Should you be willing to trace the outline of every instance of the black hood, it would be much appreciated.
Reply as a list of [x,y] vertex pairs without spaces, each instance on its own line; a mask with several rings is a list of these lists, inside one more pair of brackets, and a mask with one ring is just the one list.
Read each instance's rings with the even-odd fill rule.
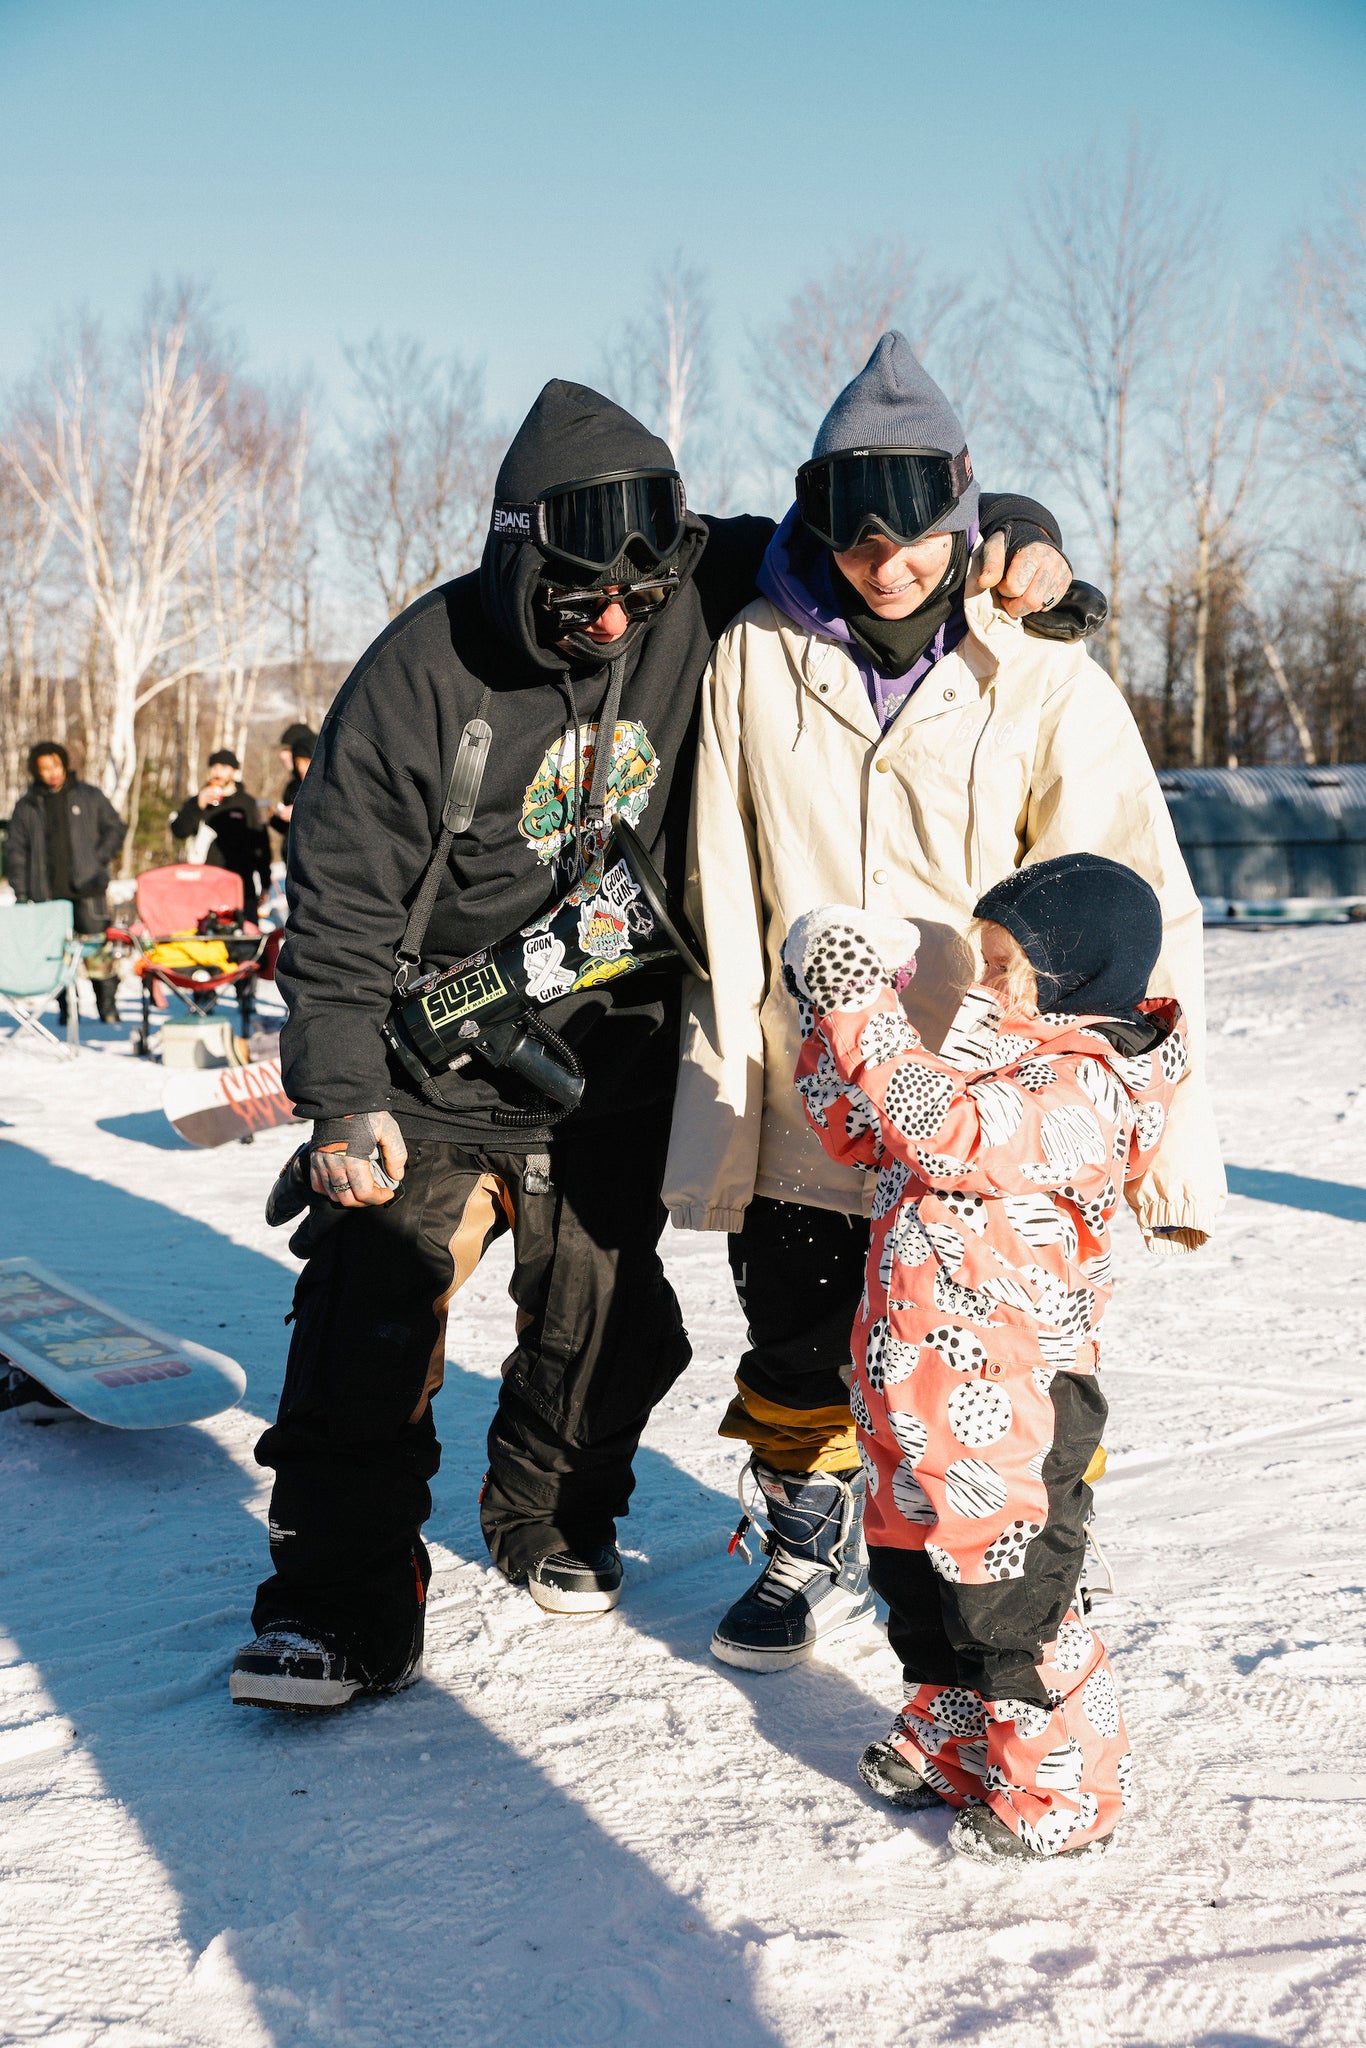
[[1127,866],[1091,853],[1073,853],[1019,868],[983,895],[973,914],[1002,927],[1018,941],[1038,976],[1040,1009],[1072,1015],[1126,1015],[1143,1000],[1162,945],[1163,929],[1160,902],[1148,882]]
[[[668,445],[610,399],[585,386],[556,379],[545,385],[509,446],[496,480],[495,497],[524,504],[555,487],[621,471],[676,468]],[[488,535],[479,569],[482,609],[494,630],[539,667],[562,671],[583,666],[600,667],[626,653],[655,621],[636,621],[609,647],[600,647],[582,635],[569,636],[569,653],[539,640],[534,596],[547,559],[533,543]],[[670,565],[685,583],[692,575],[706,543],[707,528],[690,514],[682,547]]]

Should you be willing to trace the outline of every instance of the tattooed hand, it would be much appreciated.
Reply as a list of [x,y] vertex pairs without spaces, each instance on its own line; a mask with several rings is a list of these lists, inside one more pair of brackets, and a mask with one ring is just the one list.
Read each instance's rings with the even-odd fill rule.
[[[393,1187],[402,1180],[407,1158],[406,1147],[395,1118],[384,1110],[316,1123],[310,1148],[310,1179],[313,1190],[344,1207],[383,1205],[393,1200]],[[376,1167],[386,1178],[378,1178]]]
[[997,533],[985,540],[975,555],[966,586],[966,596],[974,596],[985,590],[994,590],[996,604],[1014,618],[1050,609],[1066,592],[1072,580],[1070,565],[1058,550],[1043,542],[1030,543],[1016,552],[1007,569],[1004,534]]

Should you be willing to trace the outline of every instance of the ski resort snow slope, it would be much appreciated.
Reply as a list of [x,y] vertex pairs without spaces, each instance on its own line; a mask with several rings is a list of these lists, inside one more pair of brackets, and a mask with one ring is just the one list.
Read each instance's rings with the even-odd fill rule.
[[1235,1193],[1216,1246],[1199,1260],[1150,1262],[1126,1228],[1105,1374],[1112,1410],[1101,1525],[1122,1589],[1104,1616],[1136,1751],[1139,1798],[1111,1857],[1008,1875],[963,1864],[946,1851],[947,1813],[896,1815],[862,1792],[853,1765],[900,1703],[896,1665],[873,1630],[795,1674],[750,1679],[709,1660],[708,1633],[746,1574],[724,1555],[738,1455],[714,1437],[742,1337],[719,1238],[668,1235],[666,1247],[697,1361],[655,1420],[642,1456],[621,1610],[595,1622],[551,1621],[487,1570],[475,1520],[482,1440],[509,1331],[505,1256],[492,1255],[453,1317],[436,1511],[427,1680],[409,1694],[320,1723],[231,1708],[224,1679],[265,1563],[265,1492],[250,1449],[279,1392],[293,1264],[259,1212],[289,1132],[211,1153],[185,1149],[160,1116],[160,1077],[107,1032],[72,1066],[0,1051],[3,1252],[33,1254],[98,1295],[237,1356],[249,1374],[245,1407],[199,1427],[128,1436],[81,1423],[39,1432],[0,1417],[4,1660],[0,1704],[0,2039],[63,2048],[258,2048],[309,2043],[391,2048],[952,2043],[1354,2047],[1364,2039],[1366,1467],[1366,930],[1215,933],[1210,948],[1213,1077]]

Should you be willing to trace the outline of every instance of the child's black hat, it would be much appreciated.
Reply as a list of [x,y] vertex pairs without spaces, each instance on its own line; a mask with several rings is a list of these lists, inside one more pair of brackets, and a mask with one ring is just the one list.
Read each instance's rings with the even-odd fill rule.
[[1069,1014],[1121,1015],[1132,1011],[1143,998],[1162,945],[1162,915],[1158,898],[1149,884],[1131,868],[1093,853],[1074,853],[1019,868],[979,898],[974,915],[1003,927],[1019,942],[1038,978],[1040,1009]]

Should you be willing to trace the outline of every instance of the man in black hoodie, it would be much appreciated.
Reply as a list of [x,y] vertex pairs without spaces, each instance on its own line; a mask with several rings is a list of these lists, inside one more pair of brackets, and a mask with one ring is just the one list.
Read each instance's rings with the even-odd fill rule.
[[[480,1520],[494,1562],[552,1613],[598,1612],[615,1604],[622,1577],[614,1530],[633,1489],[632,1458],[647,1416],[691,1356],[677,1304],[659,1263],[660,1191],[677,1059],[677,988],[656,975],[566,997],[548,1013],[587,1076],[581,1107],[553,1127],[515,1083],[476,1062],[419,1092],[381,1037],[406,926],[439,834],[458,743],[471,720],[486,720],[492,739],[473,817],[453,841],[420,948],[423,966],[443,966],[520,929],[559,900],[620,816],[632,823],[673,889],[682,882],[700,680],[714,639],[748,599],[773,523],[687,514],[670,449],[612,402],[579,385],[547,384],[505,456],[481,568],[418,599],[370,647],[334,702],[294,808],[290,838],[289,928],[277,975],[291,1012],[281,1037],[286,1086],[301,1116],[314,1119],[310,1179],[318,1197],[292,1245],[305,1258],[279,1418],[256,1448],[276,1474],[269,1519],[273,1574],[258,1590],[255,1641],[238,1654],[230,1687],[239,1703],[319,1710],[401,1687],[419,1674],[428,1559],[420,1536],[440,1455],[430,1403],[441,1382],[447,1303],[497,1235],[514,1232],[517,1333],[490,1433]],[[1022,609],[1066,584],[1056,530],[1040,507],[1015,499],[987,509],[984,526],[1031,552],[1015,571]],[[606,788],[592,777],[600,727],[611,732]]]
[[[106,892],[113,860],[121,848],[127,829],[109,799],[94,785],[70,776],[68,751],[59,741],[41,740],[30,749],[28,761],[31,784],[15,805],[7,843],[7,875],[18,901],[70,900],[72,907],[75,933],[91,937],[104,932],[109,916]],[[92,980],[100,1021],[117,1025],[117,979],[106,975]],[[65,1022],[67,997],[64,991],[57,1001]]]

